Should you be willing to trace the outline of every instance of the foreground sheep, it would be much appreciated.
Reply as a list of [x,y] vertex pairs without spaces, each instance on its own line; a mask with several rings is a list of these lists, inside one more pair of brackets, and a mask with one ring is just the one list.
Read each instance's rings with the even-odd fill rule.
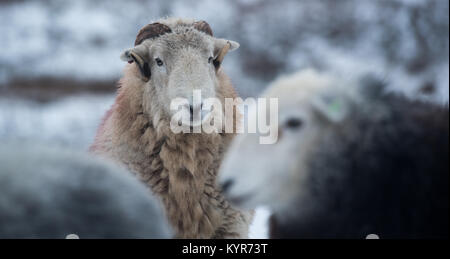
[[85,155],[54,149],[22,144],[0,143],[0,238],[64,238],[73,234],[83,238],[169,238],[169,228],[163,216],[162,209],[156,201],[152,199],[147,188],[127,173],[104,162],[95,160]]
[[184,98],[190,101],[183,109],[193,118],[197,115],[202,116],[202,103],[193,103],[193,90],[201,90],[202,98],[217,97],[222,103],[226,97],[235,98],[236,94],[232,85],[220,66],[226,53],[239,47],[238,43],[213,37],[212,31],[207,23],[184,19],[166,19],[146,26],[138,33],[135,43],[135,47],[122,53],[122,59],[130,63],[126,68],[124,77],[120,81],[120,86],[115,103],[108,113],[99,129],[91,151],[97,154],[108,157],[124,165],[150,187],[152,191],[160,197],[166,208],[166,212],[178,238],[246,238],[251,214],[234,210],[224,198],[216,186],[216,175],[223,155],[234,134],[205,133],[197,134],[175,134],[169,126],[174,112],[171,108],[171,101],[177,98]]
[[271,238],[363,238],[372,233],[384,238],[448,238],[449,180],[449,109],[432,104],[409,100],[401,96],[386,93],[381,84],[374,80],[366,79],[359,82],[344,82],[336,77],[319,74],[312,71],[306,71],[277,81],[266,93],[266,97],[279,97],[279,122],[280,132],[278,143],[271,145],[258,145],[258,135],[252,134],[238,137],[224,161],[221,173],[221,182],[228,197],[238,205],[249,209],[259,205],[268,205],[274,213],[271,220]]

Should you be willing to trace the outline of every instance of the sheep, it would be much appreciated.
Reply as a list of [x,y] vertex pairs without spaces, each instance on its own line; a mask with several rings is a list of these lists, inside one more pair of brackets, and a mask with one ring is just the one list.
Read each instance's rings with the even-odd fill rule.
[[6,141],[0,145],[0,238],[116,238],[171,238],[171,231],[169,225],[164,216],[163,209],[157,200],[150,195],[146,187],[123,169],[104,161],[94,158],[90,155],[53,147],[47,147],[34,143],[22,143]]
[[[236,98],[237,95],[229,79],[220,67],[226,53],[240,47],[237,42],[213,37],[212,28],[204,21],[195,21],[191,19],[167,18],[147,25],[140,30],[135,41],[135,47],[122,52],[121,58],[128,63],[119,84],[117,96],[111,109],[107,112],[90,149],[92,153],[109,158],[126,167],[151,189],[161,200],[164,205],[167,216],[175,232],[175,238],[248,238],[248,226],[252,218],[253,212],[241,211],[231,207],[216,184],[216,175],[224,153],[235,134],[215,131],[209,134],[203,132],[199,134],[179,133],[173,132],[170,123],[175,112],[171,109],[171,101],[177,98],[184,98],[190,102],[181,109],[190,114],[191,120],[182,124],[191,128],[195,125],[194,116],[202,112],[202,103],[194,103],[193,90],[201,90],[202,98],[216,97],[223,103],[225,98]],[[242,114],[237,111],[226,117],[224,121],[232,121],[235,129]],[[222,123],[217,127],[222,129]]]
[[219,180],[225,194],[234,205],[247,209],[263,205],[268,206],[273,213],[269,223],[270,238],[364,238],[376,235],[380,238],[448,238],[449,182],[449,107],[413,100],[386,90],[383,82],[370,75],[361,78],[345,79],[336,74],[308,70],[277,80],[263,96],[279,98],[279,141],[273,145],[258,145],[258,134],[248,134],[237,137],[225,157],[219,176]]

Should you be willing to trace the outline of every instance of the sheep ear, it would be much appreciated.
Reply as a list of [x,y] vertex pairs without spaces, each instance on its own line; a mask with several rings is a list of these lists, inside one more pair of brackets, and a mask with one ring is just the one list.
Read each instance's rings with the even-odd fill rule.
[[343,121],[349,113],[349,105],[347,101],[343,97],[336,94],[330,93],[320,95],[314,98],[312,101],[313,106],[316,112],[317,112],[330,122],[337,123]]
[[151,76],[151,72],[149,64],[148,52],[147,48],[143,45],[139,45],[139,46],[126,50],[120,56],[121,60],[125,61],[129,63],[134,63],[138,66],[141,73],[142,78],[145,82],[149,81]]
[[215,40],[214,53],[215,58],[214,61],[214,65],[216,69],[219,69],[222,63],[225,56],[228,52],[233,51],[239,48],[240,44],[237,42],[229,40],[223,39],[217,39]]

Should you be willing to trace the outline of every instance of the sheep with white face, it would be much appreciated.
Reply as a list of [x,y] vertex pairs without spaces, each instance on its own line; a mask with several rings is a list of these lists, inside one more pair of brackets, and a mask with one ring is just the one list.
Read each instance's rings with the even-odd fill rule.
[[275,145],[259,145],[257,135],[248,134],[238,137],[231,147],[224,161],[219,179],[226,196],[234,205],[248,209],[263,205],[268,206],[272,212],[270,235],[274,238],[362,238],[377,236],[381,238],[448,238],[449,182],[449,120],[448,107],[408,99],[402,96],[386,92],[381,81],[368,77],[363,80],[344,80],[339,76],[319,73],[309,70],[276,81],[264,95],[270,97],[279,96],[280,110],[279,139]]
[[[177,238],[244,238],[248,236],[248,226],[252,217],[252,212],[238,210],[231,206],[221,193],[220,189],[216,184],[216,176],[224,154],[235,134],[216,131],[202,131],[198,134],[191,134],[172,130],[173,117],[180,113],[189,119],[180,121],[188,128],[199,126],[208,116],[202,112],[205,104],[195,101],[211,98],[219,99],[222,109],[212,109],[222,117],[224,123],[231,121],[232,128],[238,128],[240,113],[225,114],[227,98],[238,98],[230,81],[220,66],[227,52],[237,49],[239,44],[229,40],[215,38],[210,27],[206,22],[180,18],[169,18],[144,26],[136,36],[135,47],[124,51],[121,56],[123,60],[129,62],[122,77],[115,102],[100,126],[91,150],[95,154],[109,158],[124,166],[149,187],[161,200],[164,205],[167,216]],[[173,108],[173,101],[181,99],[185,101],[180,110]],[[201,99],[194,95],[201,90]],[[218,122],[217,127],[221,128],[225,125]]]

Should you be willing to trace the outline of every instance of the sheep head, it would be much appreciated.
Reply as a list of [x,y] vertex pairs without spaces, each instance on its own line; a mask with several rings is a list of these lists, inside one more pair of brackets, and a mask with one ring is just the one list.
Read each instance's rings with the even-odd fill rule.
[[252,209],[262,205],[268,206],[274,211],[289,209],[287,205],[295,203],[292,199],[298,197],[297,192],[302,189],[301,184],[307,175],[311,156],[315,151],[317,141],[327,135],[329,131],[341,127],[348,118],[353,99],[346,95],[354,89],[353,82],[344,82],[338,77],[326,74],[322,74],[312,70],[305,70],[293,75],[276,80],[262,96],[266,98],[278,98],[279,119],[278,124],[273,125],[271,131],[278,130],[278,141],[271,145],[260,145],[259,134],[245,133],[236,137],[222,164],[220,179],[224,192],[235,205]]
[[189,100],[185,110],[192,117],[193,113],[201,113],[202,103],[194,103],[193,90],[201,90],[201,99],[216,97],[216,91],[219,86],[218,73],[224,58],[227,53],[238,48],[239,44],[233,41],[213,37],[213,31],[207,22],[171,18],[147,25],[140,30],[136,38],[134,47],[123,52],[120,59],[135,64],[139,69],[138,77],[143,81],[146,86],[144,90],[144,102],[152,103],[161,112],[160,117],[170,117],[173,113],[170,108],[171,99],[182,98]]

